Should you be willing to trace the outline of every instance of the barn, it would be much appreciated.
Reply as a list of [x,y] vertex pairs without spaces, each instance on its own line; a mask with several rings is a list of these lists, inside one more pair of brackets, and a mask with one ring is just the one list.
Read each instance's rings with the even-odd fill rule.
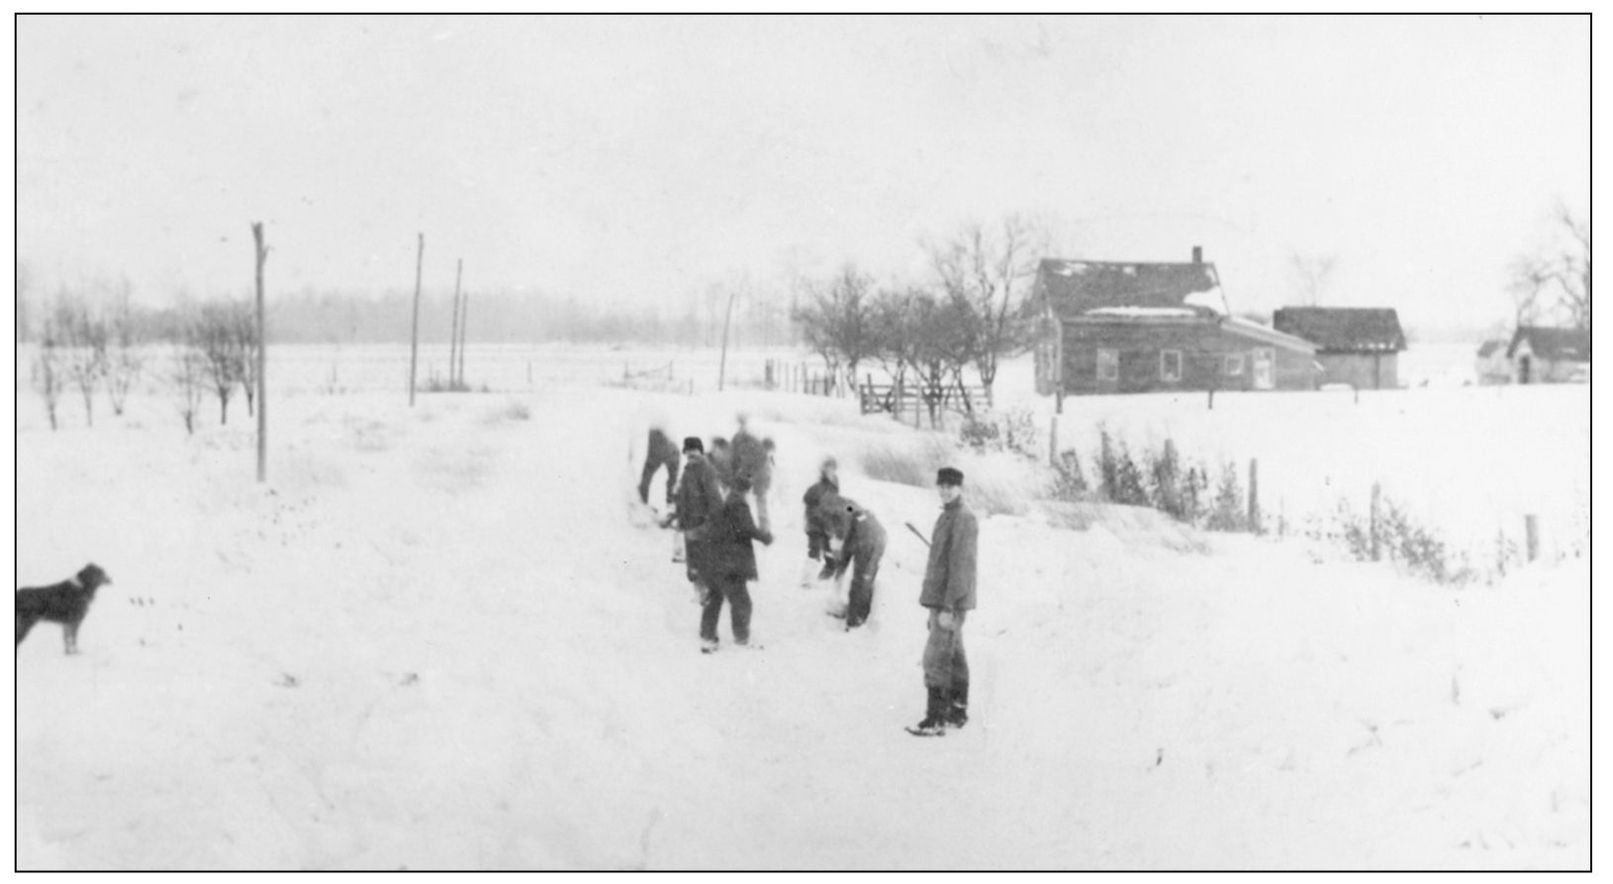
[[1406,349],[1406,340],[1394,308],[1285,307],[1274,312],[1273,325],[1277,330],[1306,339],[1317,345],[1317,361],[1321,366],[1320,384],[1346,384],[1357,389],[1388,389],[1399,387],[1397,372],[1398,354]]
[[1214,263],[1203,262],[1201,249],[1195,247],[1189,262],[1146,263],[1055,259],[1041,260],[1029,302],[1039,317],[1043,330],[1036,349],[1037,392],[1045,395],[1224,390],[1310,390],[1316,386],[1315,346],[1304,340],[1251,321],[1230,316]]
[[1565,382],[1584,382],[1589,381],[1591,345],[1589,329],[1520,326],[1516,330],[1507,350],[1507,357],[1513,368],[1513,378],[1519,384]]

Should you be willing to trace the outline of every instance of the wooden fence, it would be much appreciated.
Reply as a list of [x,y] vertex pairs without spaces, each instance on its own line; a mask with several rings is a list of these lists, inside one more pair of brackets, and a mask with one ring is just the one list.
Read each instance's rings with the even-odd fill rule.
[[899,383],[891,384],[875,384],[869,375],[858,389],[859,405],[861,414],[888,413],[898,420],[905,420],[905,415],[912,413],[914,425],[918,425],[923,415],[929,413],[933,398],[939,395],[939,400],[933,403],[937,412],[948,412],[970,415],[987,406],[988,400],[984,386],[949,385],[937,393],[927,390],[922,386]]

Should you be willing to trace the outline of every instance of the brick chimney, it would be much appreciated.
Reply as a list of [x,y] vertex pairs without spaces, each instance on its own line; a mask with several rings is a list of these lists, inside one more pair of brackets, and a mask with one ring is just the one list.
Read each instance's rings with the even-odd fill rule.
[[1202,263],[1202,246],[1195,245],[1192,249],[1192,264],[1198,264]]

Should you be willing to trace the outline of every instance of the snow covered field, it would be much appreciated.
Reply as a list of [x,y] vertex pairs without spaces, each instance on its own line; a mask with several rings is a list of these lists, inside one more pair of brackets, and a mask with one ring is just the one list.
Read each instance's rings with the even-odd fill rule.
[[[1101,507],[1087,531],[1056,529],[1036,510],[982,518],[980,608],[965,632],[974,674],[971,725],[940,740],[915,740],[901,729],[922,715],[923,612],[916,603],[925,550],[902,524],[929,532],[936,494],[843,470],[843,490],[878,514],[891,536],[868,629],[847,635],[824,612],[824,592],[796,587],[805,545],[797,502],[821,456],[908,438],[888,420],[858,418],[853,402],[751,392],[676,396],[602,387],[593,367],[632,358],[602,351],[571,363],[538,361],[537,380],[486,394],[422,395],[410,410],[401,387],[329,395],[285,377],[271,403],[270,482],[253,483],[253,428],[244,413],[187,439],[167,397],[142,395],[120,419],[99,402],[93,430],[72,398],[63,401],[64,429],[51,433],[31,392],[18,394],[16,574],[21,586],[55,582],[92,559],[112,573],[81,634],[82,655],[64,657],[57,626],[41,625],[16,654],[17,866],[24,869],[1586,869],[1591,864],[1589,556],[1574,556],[1564,520],[1589,519],[1589,389],[1450,389],[1218,398],[1114,397],[1068,400],[1062,433],[1080,447],[1098,418],[1131,434],[1172,434],[1188,456],[1261,457],[1262,487],[1294,502],[1327,500],[1295,476],[1360,493],[1374,479],[1441,524],[1486,536],[1535,508],[1560,551],[1493,584],[1450,589],[1320,554],[1300,541],[1192,534],[1136,511]],[[726,434],[741,409],[779,442],[778,542],[762,552],[753,631],[765,650],[697,654],[697,611],[665,533],[636,521],[629,503],[646,417],[661,411],[677,434]],[[1011,476],[1011,463],[958,455],[970,477]],[[396,374],[396,359],[374,359],[371,371]]]

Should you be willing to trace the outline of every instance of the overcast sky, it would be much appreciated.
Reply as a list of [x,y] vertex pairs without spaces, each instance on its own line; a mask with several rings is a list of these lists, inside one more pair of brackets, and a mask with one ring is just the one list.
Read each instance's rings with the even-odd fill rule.
[[425,232],[427,289],[451,290],[456,257],[471,288],[538,290],[597,302],[672,299],[742,273],[764,284],[854,260],[881,276],[917,279],[923,272],[919,240],[1016,211],[1041,216],[1054,234],[1054,256],[1100,260],[1187,260],[1195,244],[1217,263],[1234,311],[1298,303],[1289,259],[1294,253],[1336,260],[1324,304],[1397,307],[1411,326],[1505,320],[1507,262],[1544,239],[1556,203],[1586,211],[1591,167],[1588,17],[1116,18],[465,18],[23,17],[17,23],[17,256],[39,288],[127,275],[144,301],[247,290],[252,277],[250,221],[265,221],[271,248],[269,291],[412,289],[416,233]]

